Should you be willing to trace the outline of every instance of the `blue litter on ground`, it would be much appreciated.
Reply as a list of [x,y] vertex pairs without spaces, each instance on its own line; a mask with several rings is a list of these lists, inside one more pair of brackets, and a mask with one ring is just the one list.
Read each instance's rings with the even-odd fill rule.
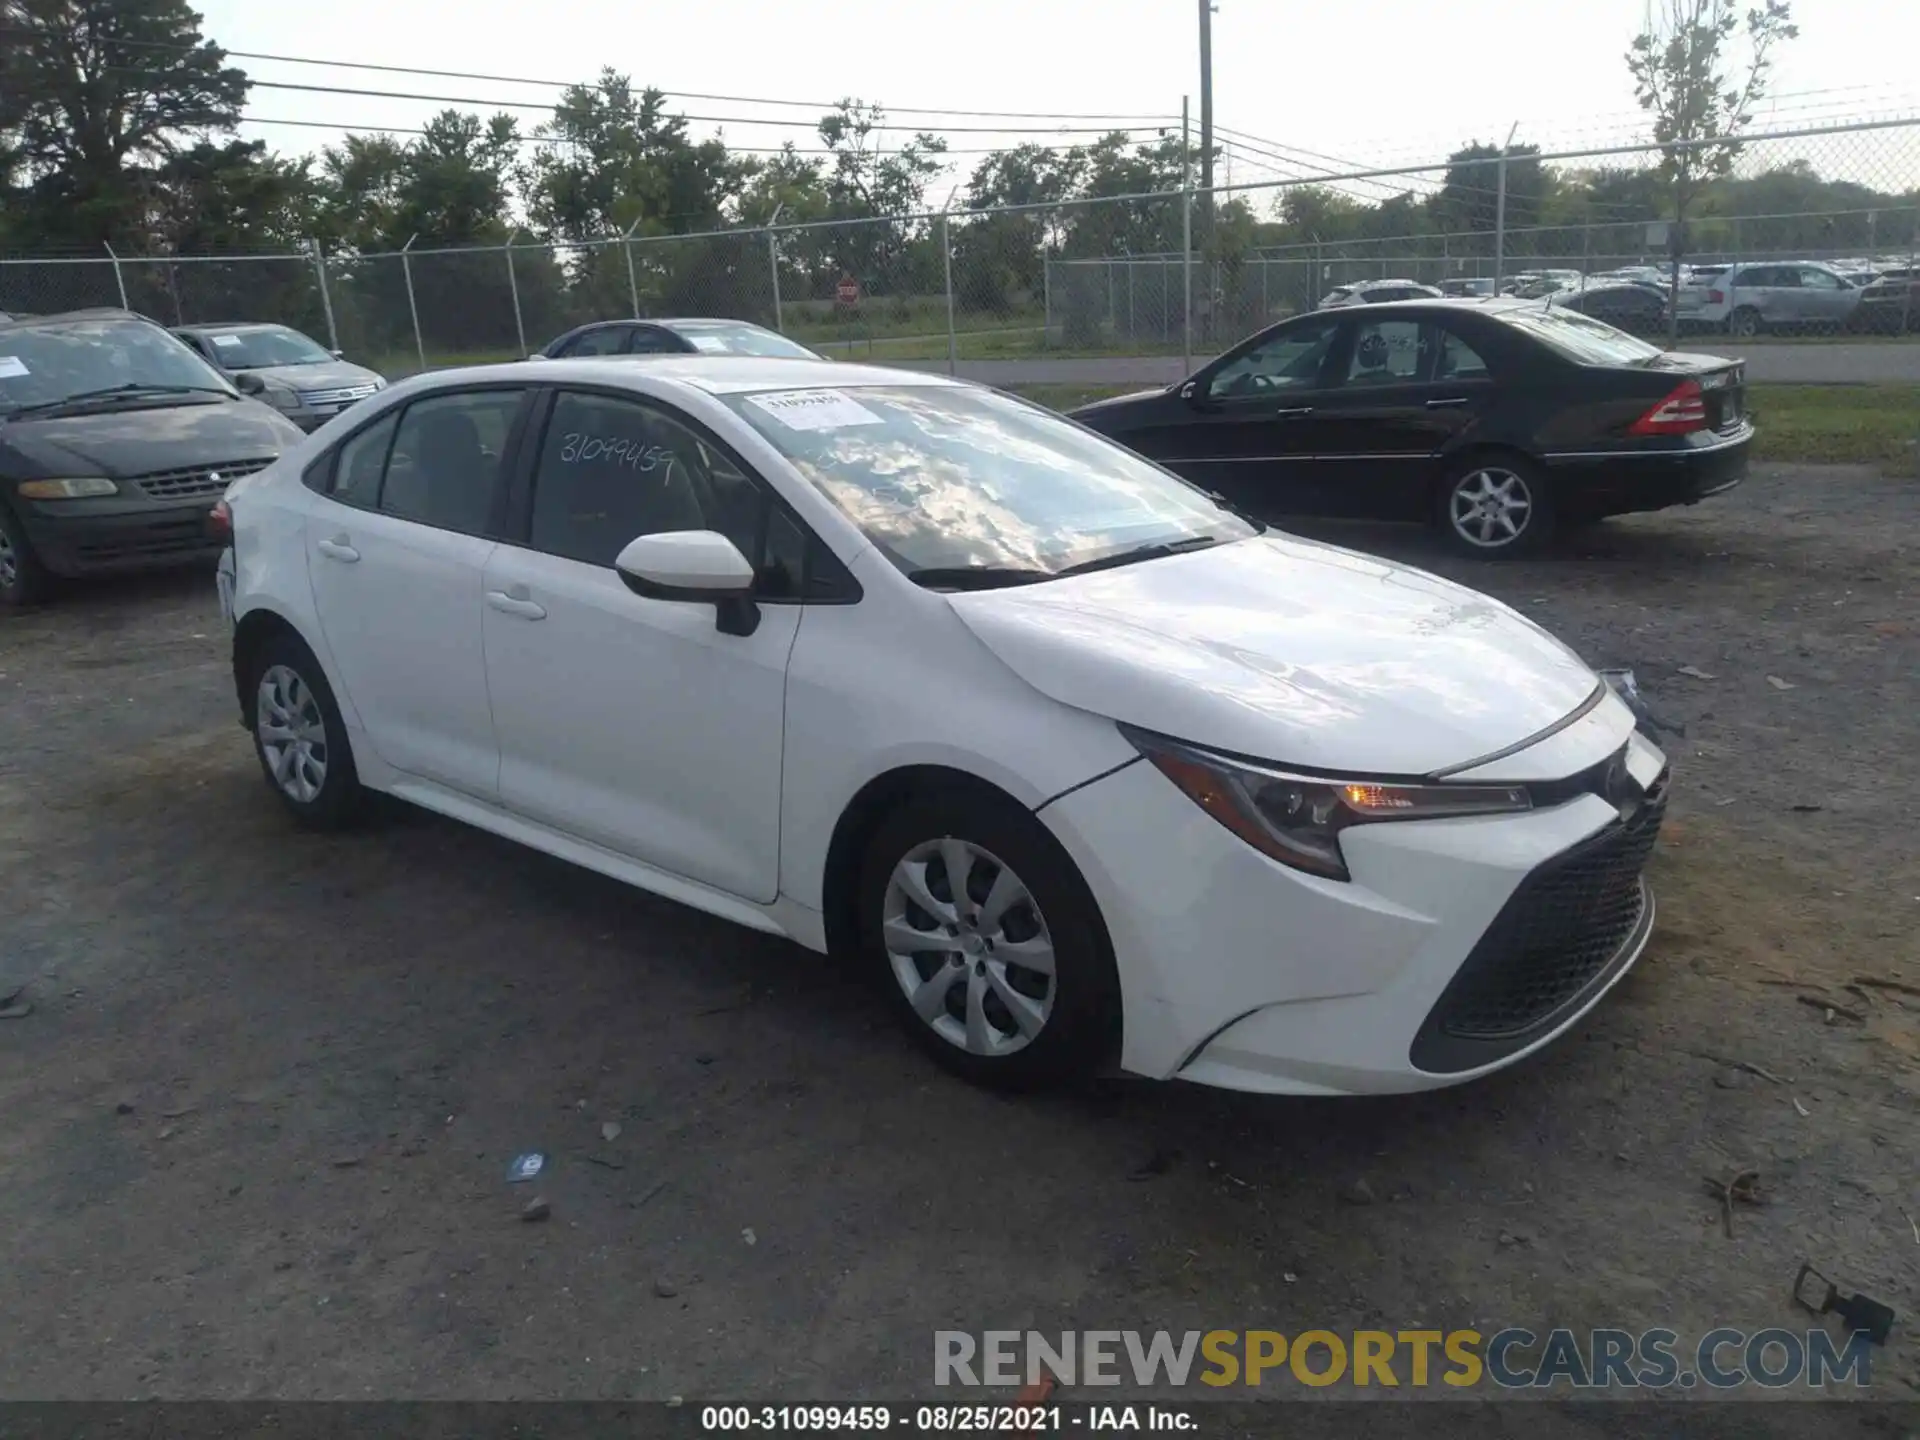
[[508,1183],[513,1184],[526,1182],[536,1177],[543,1171],[547,1157],[541,1152],[529,1152],[515,1157],[509,1168]]

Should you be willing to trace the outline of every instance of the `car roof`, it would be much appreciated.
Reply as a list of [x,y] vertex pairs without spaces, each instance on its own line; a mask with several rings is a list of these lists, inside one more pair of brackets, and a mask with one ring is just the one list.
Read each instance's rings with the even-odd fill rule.
[[1445,313],[1470,313],[1497,314],[1514,311],[1537,309],[1541,302],[1537,299],[1528,299],[1512,296],[1449,296],[1423,297],[1417,299],[1385,302],[1370,308],[1371,313],[1433,311]]
[[898,385],[978,389],[969,383],[930,372],[798,358],[664,354],[650,357],[638,367],[628,357],[589,357],[500,364],[434,372],[406,383],[415,388],[512,380],[550,384],[570,379],[631,387],[636,380],[663,380],[686,389],[717,395],[764,390],[852,388]]
[[39,328],[54,324],[114,319],[156,324],[149,317],[117,307],[93,307],[50,314],[14,314],[0,321],[0,325],[18,325]]
[[241,333],[254,331],[287,329],[292,328],[278,322],[237,322],[199,322],[171,327],[177,332],[206,333],[210,332],[231,333]]

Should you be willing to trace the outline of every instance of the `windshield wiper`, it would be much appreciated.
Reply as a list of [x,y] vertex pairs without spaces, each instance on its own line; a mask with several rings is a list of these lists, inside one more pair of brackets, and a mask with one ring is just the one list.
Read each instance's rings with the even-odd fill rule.
[[966,590],[1000,588],[1007,586],[1036,583],[1054,578],[1055,572],[1016,566],[948,566],[944,567],[922,567],[909,572],[907,578],[926,588],[941,590]]
[[35,413],[42,413],[94,401],[150,394],[188,394],[203,393],[230,397],[230,391],[213,387],[184,385],[149,384],[129,382],[121,385],[80,392],[57,399],[18,406],[7,413],[12,417]]
[[1198,535],[1174,541],[1148,543],[1105,556],[1068,566],[1054,573],[1062,577],[1087,573],[1204,549],[1223,543],[1219,537],[1208,535]]

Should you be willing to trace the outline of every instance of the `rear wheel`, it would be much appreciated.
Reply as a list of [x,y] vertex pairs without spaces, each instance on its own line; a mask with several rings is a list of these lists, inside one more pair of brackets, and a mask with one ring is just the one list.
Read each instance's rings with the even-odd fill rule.
[[317,660],[297,637],[283,633],[266,638],[256,649],[248,669],[248,692],[252,697],[252,728],[257,752],[266,780],[299,823],[315,829],[339,829],[357,820],[365,801],[341,714]]
[[1761,327],[1761,319],[1758,311],[1751,306],[1742,306],[1735,310],[1729,318],[1728,325],[1728,333],[1737,338],[1751,338],[1757,335]]
[[49,577],[17,517],[0,505],[0,606],[22,608],[36,603],[46,595]]
[[969,1080],[996,1088],[1027,1089],[1089,1074],[1110,1054],[1119,1037],[1120,1005],[1117,979],[1096,904],[1072,862],[1035,818],[1011,801],[960,789],[914,797],[882,822],[867,849],[857,896],[861,945],[901,1022],[938,1063]]
[[1537,466],[1516,456],[1492,455],[1471,458],[1454,468],[1440,487],[1434,523],[1453,550],[1485,560],[1537,552],[1551,540],[1555,517],[1548,488]]

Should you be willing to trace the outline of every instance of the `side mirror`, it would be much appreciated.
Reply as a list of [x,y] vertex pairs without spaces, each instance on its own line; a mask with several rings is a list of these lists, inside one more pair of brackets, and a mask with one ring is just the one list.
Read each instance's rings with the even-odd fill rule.
[[752,598],[755,570],[730,539],[718,532],[703,530],[668,532],[640,536],[626,544],[614,561],[615,569],[629,590],[646,599],[716,604],[717,624],[722,633],[741,636],[752,635],[759,624],[759,610]]
[[234,377],[234,383],[237,389],[244,394],[256,396],[264,394],[267,388],[265,380],[254,372],[239,372]]
[[536,351],[530,353],[526,358],[530,361],[543,361],[548,358],[544,352],[540,351]]
[[337,360],[344,359],[344,351],[340,349],[332,349],[327,352],[331,357]]

